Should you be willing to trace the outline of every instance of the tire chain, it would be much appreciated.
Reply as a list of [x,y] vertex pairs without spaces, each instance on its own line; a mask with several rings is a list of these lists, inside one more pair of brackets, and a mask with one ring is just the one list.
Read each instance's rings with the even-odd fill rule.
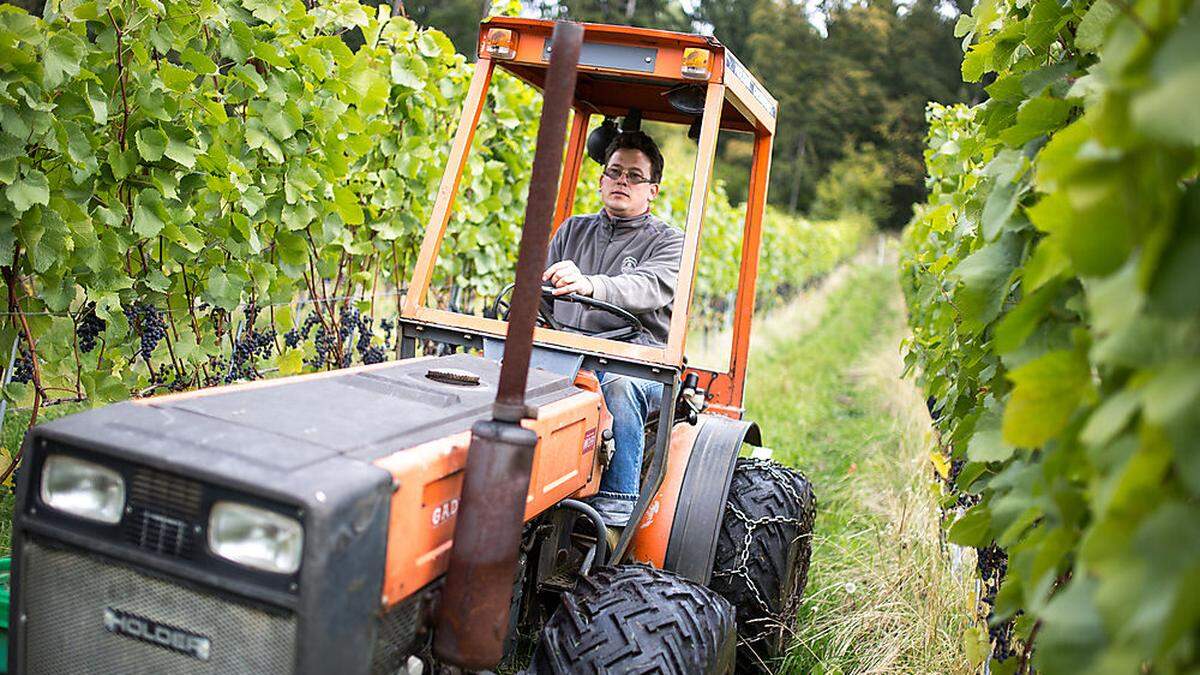
[[[714,569],[712,577],[737,577],[742,579],[753,593],[758,606],[769,616],[774,614],[756,582],[749,573],[749,560],[754,535],[758,527],[775,524],[795,525],[802,528],[806,520],[811,522],[816,506],[816,499],[814,494],[812,511],[799,517],[777,516],[766,516],[755,519],[750,518],[730,501],[726,501],[726,509],[742,522],[746,527],[741,550],[738,556],[739,563],[736,567],[728,569]],[[744,458],[752,467],[767,472],[799,504],[803,505],[804,501],[793,485],[790,477],[772,461],[758,458]],[[791,607],[782,607],[785,614],[791,611]],[[810,532],[800,536],[805,537],[812,537]]]

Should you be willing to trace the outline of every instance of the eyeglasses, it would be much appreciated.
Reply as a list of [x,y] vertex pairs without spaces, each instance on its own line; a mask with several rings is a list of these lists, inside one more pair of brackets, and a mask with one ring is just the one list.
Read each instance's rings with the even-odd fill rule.
[[626,179],[627,183],[631,185],[637,185],[654,182],[651,178],[645,176],[635,169],[622,170],[620,167],[612,166],[604,169],[603,175],[614,181],[619,181],[623,175]]

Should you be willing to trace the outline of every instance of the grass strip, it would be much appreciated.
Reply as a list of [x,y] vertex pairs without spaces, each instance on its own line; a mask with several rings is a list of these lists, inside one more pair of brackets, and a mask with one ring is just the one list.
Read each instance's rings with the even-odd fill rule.
[[918,392],[899,378],[903,310],[892,265],[860,257],[843,283],[828,295],[824,312],[808,331],[789,333],[775,325],[774,337],[754,348],[747,399],[748,417],[759,422],[776,459],[801,469],[812,482],[819,498],[810,581],[796,625],[793,645],[781,671],[788,673],[959,673],[973,670],[965,655],[962,632],[974,623],[971,569],[956,569],[939,538],[937,496],[927,456],[932,444],[927,413]]

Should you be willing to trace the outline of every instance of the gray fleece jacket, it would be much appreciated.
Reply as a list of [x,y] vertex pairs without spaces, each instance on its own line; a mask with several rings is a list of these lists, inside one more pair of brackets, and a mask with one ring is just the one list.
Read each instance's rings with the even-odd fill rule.
[[[547,266],[563,260],[572,260],[592,283],[596,299],[617,305],[636,315],[647,329],[633,343],[661,346],[666,344],[684,237],[683,233],[649,213],[631,218],[613,218],[602,209],[598,214],[573,216],[565,221],[556,232],[549,246]],[[591,309],[575,303],[555,302],[554,318],[592,333],[623,326],[620,320],[601,310]]]

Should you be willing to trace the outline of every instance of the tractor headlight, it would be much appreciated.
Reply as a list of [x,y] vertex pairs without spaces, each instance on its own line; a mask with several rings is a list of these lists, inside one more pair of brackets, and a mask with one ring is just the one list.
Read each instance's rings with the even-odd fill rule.
[[113,524],[120,522],[125,503],[125,481],[118,472],[98,464],[62,454],[53,454],[46,458],[42,472],[40,494],[42,502],[51,508],[83,518],[104,523]]
[[237,502],[221,501],[213,505],[209,521],[208,539],[211,550],[217,555],[245,566],[270,572],[289,574],[296,572],[300,566],[303,544],[303,526],[299,521],[272,511]]

